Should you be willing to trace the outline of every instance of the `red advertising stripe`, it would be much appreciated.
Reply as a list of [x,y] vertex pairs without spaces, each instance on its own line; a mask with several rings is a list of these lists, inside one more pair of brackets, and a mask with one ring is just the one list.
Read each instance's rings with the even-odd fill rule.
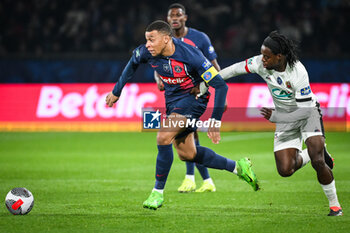
[[[142,124],[142,108],[165,108],[164,92],[159,92],[155,83],[145,84],[127,84],[124,89],[118,102],[111,109],[105,105],[105,97],[115,84],[108,84],[0,84],[0,131],[130,131],[139,131]],[[229,88],[227,98],[229,108],[223,116],[223,122],[232,122],[237,125],[243,122],[258,126],[267,123],[256,110],[262,107],[272,107],[273,103],[271,95],[266,84],[228,84]],[[310,85],[323,109],[323,117],[326,126],[331,125],[339,128],[350,127],[350,85],[346,83],[340,84],[321,84],[315,83]],[[212,94],[208,104],[208,110],[201,119],[209,118],[214,104],[215,91],[210,88]]]
[[158,91],[156,84],[132,84],[126,85],[118,102],[110,109],[105,103],[105,97],[112,89],[115,84],[52,84],[48,85],[42,84],[25,84],[21,85],[3,84],[0,87],[0,121],[18,121],[22,122],[35,121],[75,122],[88,121],[96,122],[97,121],[140,121],[142,114],[140,109],[155,106],[164,107],[165,102],[163,92]]

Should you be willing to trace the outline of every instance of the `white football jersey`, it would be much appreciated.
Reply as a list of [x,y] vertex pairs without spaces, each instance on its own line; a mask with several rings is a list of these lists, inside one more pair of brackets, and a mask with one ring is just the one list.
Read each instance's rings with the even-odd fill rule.
[[317,101],[316,96],[312,93],[309,81],[308,74],[303,64],[298,60],[292,69],[288,64],[284,72],[280,72],[273,70],[269,70],[263,67],[262,55],[258,55],[253,57],[246,60],[245,70],[250,73],[255,73],[259,75],[264,79],[268,86],[270,92],[272,96],[275,107],[277,111],[288,112],[295,111],[297,107],[312,107],[316,106]]

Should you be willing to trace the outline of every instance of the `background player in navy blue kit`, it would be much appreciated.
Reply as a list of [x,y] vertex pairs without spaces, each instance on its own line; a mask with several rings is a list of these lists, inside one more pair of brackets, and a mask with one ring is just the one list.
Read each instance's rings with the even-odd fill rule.
[[[174,3],[169,6],[167,16],[167,20],[171,27],[173,31],[173,36],[188,44],[201,50],[203,54],[213,65],[217,71],[220,71],[220,67],[216,59],[217,55],[214,49],[208,36],[204,33],[192,28],[186,26],[187,16],[185,8],[182,4]],[[209,174],[208,169],[204,166],[200,164],[188,161],[186,163],[186,174],[185,178],[182,183],[178,189],[179,192],[184,193],[196,191],[197,192],[215,192],[216,188],[214,183]],[[195,175],[195,169],[194,171],[195,164],[203,179],[203,183],[200,188],[196,190]],[[162,80],[157,72],[155,72],[155,79],[157,83],[159,90],[164,91],[164,85]],[[196,145],[199,146],[199,140],[197,132],[195,130],[194,135]],[[191,91],[195,94],[195,90]]]
[[214,124],[211,124],[208,129],[208,136],[216,145],[220,140],[220,128],[217,123],[221,123],[220,121],[224,110],[225,100],[228,87],[211,63],[203,55],[199,50],[172,37],[172,30],[169,24],[163,21],[155,21],[147,27],[145,35],[147,42],[134,50],[133,55],[124,69],[120,78],[112,91],[106,96],[106,103],[110,108],[118,100],[123,87],[132,76],[140,63],[148,63],[160,74],[165,86],[165,98],[168,118],[164,121],[167,126],[170,121],[179,123],[170,129],[162,127],[158,132],[157,137],[158,152],[156,166],[156,182],[151,194],[143,204],[144,208],[156,209],[162,206],[164,201],[163,192],[165,185],[173,160],[172,143],[174,145],[181,160],[188,161],[193,161],[202,164],[207,167],[225,170],[236,174],[250,184],[256,192],[259,188],[256,177],[251,168],[251,164],[248,158],[244,158],[236,161],[220,156],[208,148],[200,146],[195,146],[193,134],[194,128],[181,126],[180,122],[186,122],[186,118],[195,119],[199,119],[206,109],[207,101],[206,94],[202,97],[198,98],[190,93],[191,89],[201,81],[204,80],[215,89],[215,98],[214,109],[211,117]]

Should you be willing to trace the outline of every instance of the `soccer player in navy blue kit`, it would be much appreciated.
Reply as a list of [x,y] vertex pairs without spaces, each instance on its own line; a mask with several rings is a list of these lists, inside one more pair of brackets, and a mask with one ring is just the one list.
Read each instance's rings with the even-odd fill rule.
[[150,24],[147,28],[145,34],[146,40],[146,44],[141,45],[133,51],[133,55],[124,69],[120,78],[112,91],[106,97],[106,103],[110,108],[118,100],[123,87],[126,83],[133,75],[140,63],[149,63],[156,72],[160,75],[164,83],[167,114],[167,118],[163,124],[169,126],[171,121],[178,124],[169,128],[161,127],[157,135],[157,140],[158,152],[156,166],[156,180],[154,188],[147,200],[143,202],[143,207],[155,210],[163,205],[164,200],[163,193],[165,185],[173,160],[173,153],[172,146],[173,144],[181,160],[186,161],[192,161],[202,164],[207,167],[224,170],[237,174],[239,178],[245,180],[256,192],[259,188],[258,183],[248,158],[243,158],[237,161],[237,162],[219,155],[210,149],[205,147],[195,145],[193,133],[196,127],[184,127],[182,123],[186,122],[187,119],[199,119],[206,109],[209,92],[198,98],[190,93],[192,88],[197,85],[200,81],[204,80],[215,89],[215,96],[214,107],[208,130],[208,136],[216,145],[220,140],[220,132],[221,118],[224,111],[225,101],[228,87],[217,71],[210,62],[199,50],[172,37],[172,30],[169,24],[163,21],[158,20]]
[[[217,55],[214,49],[208,36],[204,33],[195,29],[186,26],[187,16],[185,8],[182,4],[176,3],[172,3],[168,8],[167,20],[172,28],[174,36],[182,41],[199,49],[203,54],[213,65],[217,71],[220,71],[220,67],[216,59]],[[186,163],[186,174],[185,178],[182,183],[178,189],[179,193],[198,192],[215,192],[216,188],[214,183],[209,174],[208,169],[204,166],[200,164],[188,161]],[[195,176],[195,164],[203,180],[203,183],[199,189],[196,189]],[[159,90],[164,91],[164,85],[162,80],[157,72],[155,72],[155,79],[157,83]],[[197,131],[194,131],[194,136],[196,145],[199,146],[200,145],[198,136]],[[196,92],[195,88],[191,91],[195,94]]]

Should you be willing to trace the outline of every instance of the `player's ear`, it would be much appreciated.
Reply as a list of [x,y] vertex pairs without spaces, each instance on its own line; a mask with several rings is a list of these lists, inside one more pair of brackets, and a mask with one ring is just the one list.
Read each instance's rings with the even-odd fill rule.
[[185,22],[186,22],[188,18],[187,14],[185,14],[184,18]]
[[170,36],[168,35],[164,35],[164,38],[163,38],[166,45],[169,41],[170,39]]
[[283,56],[281,53],[279,53],[276,55],[278,60],[281,60]]

